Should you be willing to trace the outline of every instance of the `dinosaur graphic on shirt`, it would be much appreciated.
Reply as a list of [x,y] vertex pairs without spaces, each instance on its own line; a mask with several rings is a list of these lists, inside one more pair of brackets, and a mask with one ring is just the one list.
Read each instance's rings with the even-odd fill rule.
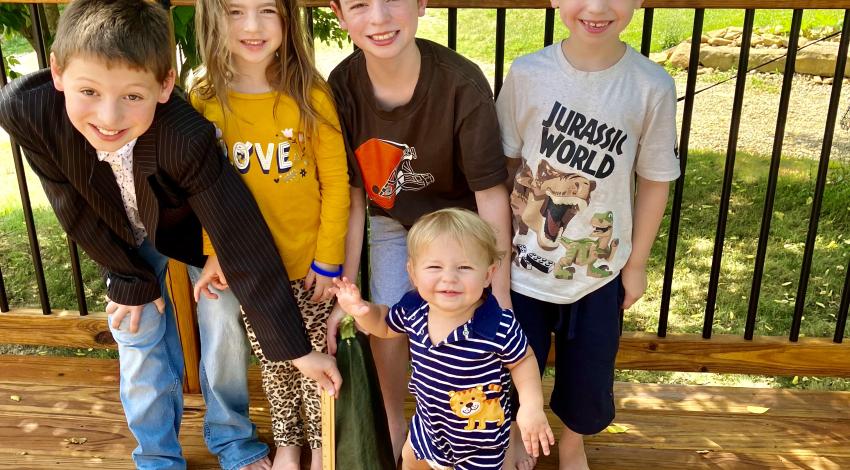
[[561,236],[559,240],[566,250],[565,254],[557,261],[557,268],[554,274],[556,278],[561,279],[571,280],[576,271],[573,265],[586,266],[586,276],[594,278],[605,278],[612,274],[607,265],[595,265],[598,260],[612,260],[619,244],[619,239],[612,239],[614,218],[613,211],[594,213],[591,220],[592,232],[588,238],[574,240]]
[[531,169],[524,161],[515,179],[514,189],[511,196],[511,205],[518,233],[524,236],[531,229],[536,235],[538,245],[545,250],[550,251],[559,247],[558,238],[575,215],[585,209],[590,201],[592,191],[596,188],[596,183],[578,174],[558,172],[545,160],[538,164],[536,175],[532,175]]

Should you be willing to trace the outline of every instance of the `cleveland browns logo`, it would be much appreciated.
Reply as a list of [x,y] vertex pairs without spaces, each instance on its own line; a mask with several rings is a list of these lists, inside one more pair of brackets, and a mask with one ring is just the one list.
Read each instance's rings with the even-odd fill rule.
[[390,209],[394,206],[397,195],[403,190],[410,191],[419,191],[434,182],[434,177],[429,173],[416,173],[411,166],[411,161],[417,158],[415,148],[402,144],[386,140],[373,138],[366,141],[354,152],[359,165],[368,197],[376,204],[383,209]]

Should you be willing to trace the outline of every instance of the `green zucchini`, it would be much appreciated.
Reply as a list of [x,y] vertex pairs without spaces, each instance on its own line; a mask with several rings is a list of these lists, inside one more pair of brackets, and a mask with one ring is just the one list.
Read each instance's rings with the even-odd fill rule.
[[396,469],[386,415],[378,379],[367,336],[357,331],[355,327],[353,317],[347,316],[341,323],[336,358],[338,367],[343,379],[338,398],[335,403],[335,421],[336,467],[341,470],[392,470]]

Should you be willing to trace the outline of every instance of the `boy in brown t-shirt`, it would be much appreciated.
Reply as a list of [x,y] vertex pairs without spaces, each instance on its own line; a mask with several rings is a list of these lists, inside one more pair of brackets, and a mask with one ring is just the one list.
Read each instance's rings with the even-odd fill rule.
[[[500,250],[509,251],[511,228],[508,194],[503,184],[507,176],[492,93],[479,67],[448,48],[415,36],[419,16],[424,16],[427,0],[401,0],[394,2],[364,2],[357,0],[332,0],[331,6],[344,29],[359,48],[333,70],[328,80],[333,90],[348,151],[349,165],[352,175],[351,204],[344,276],[355,279],[364,235],[364,221],[367,203],[369,208],[370,289],[373,303],[393,305],[411,288],[405,268],[407,229],[422,215],[444,208],[457,206],[475,210],[495,229]],[[407,432],[403,412],[407,369],[405,338],[373,341],[372,345],[388,416],[395,457],[399,456]],[[492,293],[503,308],[510,308],[508,265],[503,263],[494,279]],[[342,314],[332,314],[328,327],[329,351],[335,351],[335,331]]]

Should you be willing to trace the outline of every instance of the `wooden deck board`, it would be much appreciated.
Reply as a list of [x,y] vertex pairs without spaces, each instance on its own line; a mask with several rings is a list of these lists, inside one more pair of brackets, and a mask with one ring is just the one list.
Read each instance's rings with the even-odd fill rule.
[[[592,467],[610,469],[735,469],[764,468],[835,469],[850,468],[850,392],[804,392],[790,390],[618,383],[616,387],[617,423],[629,427],[628,432],[618,434],[602,433],[587,439],[587,450]],[[0,469],[41,469],[50,467],[116,469],[133,468],[129,455],[135,444],[125,425],[117,390],[117,361],[98,359],[0,356]],[[207,452],[202,439],[203,400],[199,395],[186,395],[181,439],[191,469],[217,469],[215,458]],[[270,424],[256,369],[251,369],[252,415],[264,439],[270,439]],[[542,458],[537,468],[544,470],[557,468],[556,458]],[[764,414],[757,414],[747,410],[747,405],[769,408]],[[72,437],[86,437],[84,444],[73,444],[66,440]],[[552,387],[551,379],[543,382],[547,393]],[[11,400],[12,395],[20,396],[20,401]]]

